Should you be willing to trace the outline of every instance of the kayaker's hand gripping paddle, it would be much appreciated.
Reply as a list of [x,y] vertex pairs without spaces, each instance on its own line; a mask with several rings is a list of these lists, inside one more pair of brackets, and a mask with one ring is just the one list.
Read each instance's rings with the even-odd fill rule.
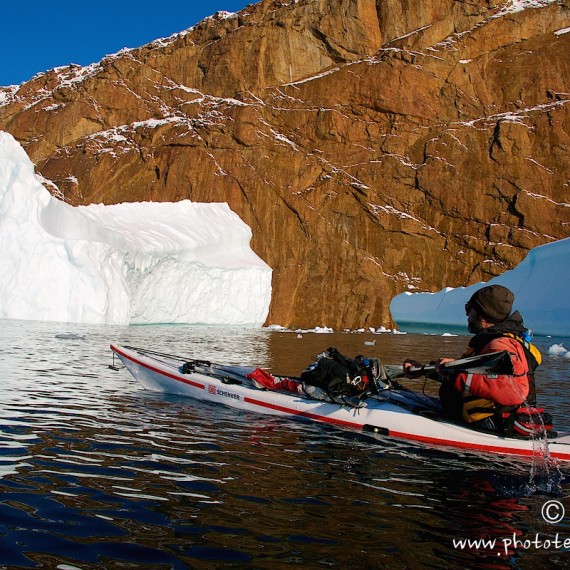
[[[451,376],[463,372],[475,374],[496,375],[510,375],[514,373],[512,362],[508,351],[495,352],[458,359],[441,365],[438,372],[443,376]],[[427,364],[420,367],[409,367],[408,374],[417,377],[430,375],[431,378],[436,371],[435,364]],[[389,378],[404,378],[405,374],[401,365],[397,366],[392,365],[387,366]]]

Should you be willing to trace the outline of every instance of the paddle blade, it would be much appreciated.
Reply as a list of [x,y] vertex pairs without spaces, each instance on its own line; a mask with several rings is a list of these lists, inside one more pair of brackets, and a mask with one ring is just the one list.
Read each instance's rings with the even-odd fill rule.
[[404,376],[403,368],[402,364],[397,364],[392,365],[388,364],[383,366],[385,366],[385,368],[386,372],[389,379],[403,378]]

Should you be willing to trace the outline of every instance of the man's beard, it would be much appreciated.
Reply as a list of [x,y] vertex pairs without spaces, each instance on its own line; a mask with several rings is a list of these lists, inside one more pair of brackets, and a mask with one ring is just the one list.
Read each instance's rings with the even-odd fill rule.
[[476,320],[468,319],[468,330],[473,334],[477,334],[481,333],[485,330],[481,325],[480,321]]

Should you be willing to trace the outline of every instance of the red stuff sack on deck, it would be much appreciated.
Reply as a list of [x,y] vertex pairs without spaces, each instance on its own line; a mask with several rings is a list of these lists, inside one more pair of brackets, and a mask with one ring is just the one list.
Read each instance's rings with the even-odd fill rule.
[[300,393],[301,384],[287,378],[283,378],[275,377],[261,368],[257,368],[252,372],[247,374],[246,378],[250,379],[255,383],[256,387],[271,390],[283,390],[291,392]]
[[527,407],[522,407],[510,412],[505,412],[501,415],[506,422],[506,435],[512,437],[519,437],[530,438],[545,434],[549,435],[553,427],[553,420],[552,416],[541,408]]

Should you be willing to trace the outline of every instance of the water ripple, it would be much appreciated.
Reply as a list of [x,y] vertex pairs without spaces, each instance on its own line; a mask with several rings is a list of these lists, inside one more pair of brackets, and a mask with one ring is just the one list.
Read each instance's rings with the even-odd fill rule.
[[[5,321],[0,331],[0,362],[5,376],[0,391],[0,566],[8,568],[190,568],[250,567],[261,568],[302,567],[401,568],[477,567],[484,559],[499,567],[512,567],[508,559],[454,549],[450,539],[486,533],[498,537],[514,532],[519,536],[551,531],[540,518],[541,501],[552,492],[565,502],[570,492],[563,473],[532,473],[526,464],[431,448],[338,429],[197,404],[187,399],[147,393],[124,371],[112,371],[109,341],[153,347],[161,351],[242,364],[263,364],[296,371],[329,342],[349,354],[362,350],[362,338],[355,335],[304,336],[304,345],[295,337],[257,331],[183,327],[101,327],[75,326],[67,333],[58,324]],[[404,340],[381,336],[376,347],[388,359],[400,358],[416,344],[419,354],[432,354],[437,339],[410,337]],[[557,403],[560,417],[569,417],[564,384],[569,369],[546,358],[545,368],[552,385],[549,404]],[[557,563],[559,552],[517,552],[526,567]],[[564,520],[556,530],[570,536],[570,526]],[[459,346],[463,339],[447,340],[446,351]]]

